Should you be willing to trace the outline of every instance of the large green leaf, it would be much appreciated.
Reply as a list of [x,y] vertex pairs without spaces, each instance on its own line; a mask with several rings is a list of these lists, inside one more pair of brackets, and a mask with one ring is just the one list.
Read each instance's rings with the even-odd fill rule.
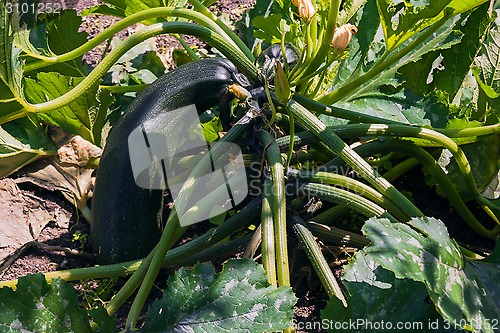
[[435,1],[423,0],[412,0],[408,1],[400,0],[377,0],[377,4],[381,19],[382,27],[384,32],[386,47],[388,51],[392,51],[405,42],[410,38],[426,28],[442,19],[463,13],[487,1],[488,0],[439,0]]
[[[431,124],[435,126],[444,126],[447,111],[443,109],[443,105],[439,105],[433,95],[423,98],[417,96],[410,91],[403,91],[401,87],[403,80],[402,76],[398,74],[398,69],[407,64],[420,60],[422,56],[429,52],[446,49],[460,42],[461,33],[455,30],[455,21],[451,20],[437,31],[423,43],[417,46],[410,52],[388,67],[380,62],[385,51],[382,33],[378,33],[380,25],[376,6],[373,1],[367,3],[358,14],[358,33],[351,42],[348,57],[342,61],[340,68],[330,87],[330,91],[335,91],[362,77],[367,78],[361,83],[351,87],[352,91],[342,101],[338,101],[333,105],[338,107],[371,114],[382,118],[405,123],[420,124]],[[398,52],[417,37],[413,37],[391,53],[390,57]],[[332,101],[331,96],[326,95],[318,100],[329,105]],[[366,73],[381,69],[380,73],[372,76]],[[436,110],[435,106],[440,106]]]
[[488,36],[482,45],[480,52],[474,60],[474,65],[473,72],[481,88],[489,98],[496,98],[500,97],[500,73],[498,69],[500,68],[500,15],[500,10],[496,10],[497,17],[489,30]]
[[[40,119],[49,122],[70,132],[81,136],[92,143],[100,145],[100,135],[108,107],[112,104],[113,100],[109,93],[98,91],[98,82],[90,87],[78,98],[68,105],[59,109],[45,113],[39,115]],[[58,73],[46,73],[42,72],[37,75],[37,81],[27,78],[25,82],[25,94],[27,99],[33,103],[42,103],[56,98],[73,89],[84,78],[76,78],[62,75]]]
[[155,302],[148,311],[145,327],[141,332],[204,332],[208,333],[227,332],[250,332],[255,333],[281,330],[291,326],[296,299],[291,289],[286,287],[275,288],[269,285],[264,269],[252,260],[230,260],[225,264],[221,273],[217,275],[212,265],[207,263],[196,265],[190,270],[182,268],[168,279],[168,287],[164,294],[162,299]]
[[344,269],[345,275],[341,278],[348,293],[348,307],[344,307],[342,303],[336,298],[332,297],[322,312],[322,320],[333,324],[326,327],[330,333],[340,331],[334,326],[344,325],[342,332],[375,332],[374,327],[378,327],[377,332],[396,330],[399,326],[400,331],[411,332],[431,332],[435,330],[450,332],[452,330],[444,330],[446,324],[436,310],[432,302],[427,301],[428,293],[423,283],[405,279],[397,279],[392,272],[384,269],[378,264],[374,262],[372,257],[359,251],[351,262]]
[[423,98],[415,95],[409,90],[403,90],[392,94],[376,91],[371,94],[349,101],[341,101],[334,104],[337,107],[349,110],[354,110],[362,113],[397,122],[418,125],[431,125],[434,127],[444,127],[447,120],[448,111],[447,107],[439,102],[434,95],[430,95]]
[[[471,261],[463,256],[456,242],[450,238],[444,224],[439,220],[432,218],[414,218],[406,224],[400,223],[393,223],[386,219],[372,218],[366,222],[362,229],[364,233],[372,242],[363,252],[384,268],[393,272],[397,278],[423,282],[427,289],[430,297],[445,320],[451,323],[456,323],[466,329],[489,333],[494,332],[492,325],[500,316],[500,300],[498,296],[497,285],[500,278],[500,264],[496,261]],[[493,258],[498,258],[498,245]]]
[[410,63],[400,68],[399,72],[402,73],[405,79],[405,87],[412,89],[417,94],[424,95],[436,89],[447,93],[452,101],[464,81],[475,56],[481,46],[480,41],[486,30],[486,26],[490,23],[491,19],[488,14],[489,4],[485,3],[475,10],[469,15],[463,14],[456,27],[463,35],[461,42],[448,49],[431,52],[423,56],[421,60],[417,62]]
[[[383,36],[378,32],[380,24],[373,2],[368,2],[359,13],[358,33],[353,39],[350,44],[349,56],[341,63],[340,69],[330,88],[330,92],[337,89],[364,75],[371,70],[377,68],[378,74],[365,79],[364,82],[355,87],[346,99],[349,101],[372,93],[382,86],[398,87],[402,82],[397,73],[398,69],[406,64],[420,60],[423,55],[433,51],[446,49],[460,42],[462,34],[454,29],[457,20],[450,20],[422,43],[416,46],[408,53],[389,65],[380,62],[385,51]],[[386,59],[396,54],[421,35],[417,34],[388,55]],[[321,101],[329,104],[329,98],[323,97]]]
[[54,279],[49,285],[41,273],[20,278],[15,291],[7,287],[0,288],[0,331],[16,333],[27,332],[37,332],[42,333],[47,332],[70,333],[94,333],[89,321],[89,314],[93,317],[94,323],[98,325],[100,332],[116,332],[116,320],[108,315],[102,307],[92,311],[87,311],[78,307],[78,297],[73,287],[69,284],[60,279]]
[[4,124],[0,128],[0,178],[5,177],[31,162],[41,157],[51,155],[57,155],[57,151],[50,140],[46,135],[44,129],[35,121],[28,117],[27,117]]
[[0,116],[5,116],[13,114],[17,112],[23,108],[22,91],[21,78],[22,80],[22,67],[18,59],[19,51],[13,47],[13,38],[11,22],[12,17],[11,13],[6,13],[6,2],[2,2],[0,5]]
[[[41,22],[30,29],[25,26],[15,33],[15,44],[24,51],[23,58],[27,63],[37,61],[37,57],[42,56],[51,56],[64,54],[77,48],[87,42],[88,36],[86,32],[79,30],[83,19],[73,10],[64,10],[61,14],[54,17],[50,17],[50,20]],[[89,71],[82,59],[82,55],[73,59],[63,63],[59,63],[44,67],[38,71],[51,72],[59,72],[65,75],[74,76],[86,76]],[[47,16],[45,20],[49,19]]]

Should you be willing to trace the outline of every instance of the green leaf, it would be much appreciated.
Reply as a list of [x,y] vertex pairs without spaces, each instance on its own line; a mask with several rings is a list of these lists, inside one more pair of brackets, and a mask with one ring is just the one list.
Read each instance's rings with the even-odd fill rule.
[[463,35],[461,43],[453,45],[450,49],[434,51],[424,55],[420,61],[408,64],[400,68],[399,72],[405,77],[405,87],[411,89],[417,94],[424,95],[436,89],[445,92],[453,99],[461,87],[464,87],[464,82],[468,73],[473,60],[481,45],[480,41],[486,30],[486,26],[490,23],[491,19],[488,14],[489,4],[485,3],[475,10],[470,15],[462,14],[461,18],[455,26],[455,29],[460,31]]
[[18,59],[19,54],[19,50],[14,48],[13,43],[13,39],[11,23],[11,14],[6,12],[4,3],[0,7],[0,116],[5,116],[16,113],[23,108],[22,91],[22,85],[21,81],[23,72],[21,64]]
[[[263,0],[256,2],[252,9],[247,12],[243,14],[243,18],[239,21],[236,24],[237,29],[241,32],[242,38],[246,45],[252,46],[255,42],[254,32],[254,28],[252,22],[256,17],[261,16],[265,17],[269,15],[271,8],[276,5],[274,0]],[[274,13],[278,13],[275,10]]]
[[230,260],[225,264],[221,273],[217,276],[213,267],[210,263],[198,264],[190,270],[182,268],[168,279],[168,287],[165,291],[162,299],[155,302],[148,311],[145,327],[140,332],[208,332],[212,333],[233,331],[238,332],[250,332],[254,333],[281,330],[291,326],[296,298],[290,288],[284,287],[277,288],[269,285],[265,272],[262,266],[249,259],[242,260]]
[[116,320],[112,317],[108,316],[103,308],[91,312],[79,308],[77,294],[72,286],[60,279],[54,279],[49,285],[41,273],[20,278],[15,291],[6,287],[0,289],[0,332],[53,332],[64,333],[68,332],[89,333],[94,333],[89,322],[89,313],[95,314],[94,321],[101,329],[116,327]]
[[481,88],[489,98],[498,98],[500,95],[500,73],[497,68],[500,68],[500,20],[500,10],[496,10],[497,17],[490,28],[486,39],[482,45],[481,49],[478,55],[474,60],[474,64],[473,73]]
[[255,17],[252,21],[253,27],[257,29],[254,32],[254,36],[265,41],[270,44],[280,43],[282,34],[279,28],[279,26],[282,19],[281,15],[276,14],[272,14],[267,17],[261,16]]
[[[24,52],[23,58],[27,63],[37,61],[37,57],[41,55],[46,56],[51,56],[64,54],[73,50],[86,43],[88,36],[86,32],[79,30],[83,19],[73,10],[63,10],[61,14],[54,17],[50,17],[49,21],[40,23],[31,29],[25,28],[16,33],[15,38],[16,43]],[[83,77],[89,74],[89,70],[84,64],[82,55],[66,62],[53,64],[42,68],[37,72],[58,72],[65,75],[79,77]]]
[[[495,179],[499,172],[500,150],[500,138],[494,134],[483,138],[479,141],[461,146],[471,166],[472,173],[481,191],[487,188],[491,181]],[[443,149],[439,158],[438,163],[443,170],[447,173],[459,193],[464,200],[469,200],[473,199],[456,162],[453,158],[451,153],[447,149]],[[430,185],[436,185],[438,194],[443,195],[441,188],[434,182],[432,178],[428,178],[426,182]]]
[[57,155],[56,149],[38,122],[33,120],[29,117],[25,117],[2,125],[0,128],[0,178],[5,177],[16,171],[22,167],[39,158],[44,156]]
[[[428,293],[423,283],[405,279],[397,279],[392,272],[384,269],[369,256],[359,251],[352,261],[344,268],[345,275],[341,279],[348,292],[348,307],[344,307],[340,301],[334,297],[329,300],[326,307],[321,313],[322,319],[332,323],[349,323],[348,328],[341,332],[374,332],[373,326],[383,324],[387,330],[378,329],[375,331],[390,331],[390,326],[394,329],[401,323],[406,324],[404,332],[428,332],[433,328],[440,331],[450,332],[450,330],[443,330],[445,323],[437,312],[433,303],[428,301]],[[328,332],[337,332],[334,325],[330,325]]]
[[448,111],[446,107],[442,104],[432,95],[421,98],[412,93],[410,90],[403,90],[393,94],[383,93],[378,91],[366,96],[349,101],[340,101],[334,104],[334,106],[349,110],[351,110],[389,120],[408,124],[421,125],[431,125],[434,127],[442,127],[446,124]]
[[423,0],[412,0],[408,1],[398,0],[377,0],[377,4],[385,38],[386,47],[388,51],[392,51],[409,39],[424,29],[444,18],[460,14],[484,3],[487,0],[439,0],[435,1]]
[[414,218],[406,224],[400,223],[392,223],[387,219],[372,218],[366,222],[362,229],[363,233],[373,242],[362,251],[385,269],[394,272],[396,278],[407,279],[424,283],[431,299],[444,319],[452,323],[456,323],[468,330],[475,330],[488,333],[493,332],[491,324],[500,317],[500,298],[496,296],[496,288],[500,275],[500,265],[496,263],[492,264],[487,262],[471,261],[464,257],[455,241],[449,238],[445,225],[439,220],[432,218]]
[[[454,29],[456,20],[451,20],[437,30],[434,34],[418,45],[403,57],[396,59],[394,63],[389,64],[380,61],[385,51],[385,47],[382,34],[378,33],[380,25],[377,14],[377,10],[372,2],[368,2],[359,13],[358,33],[354,37],[350,44],[349,56],[342,61],[340,68],[329,90],[333,91],[348,84],[352,81],[361,77],[374,69],[381,70],[379,74],[366,77],[363,83],[355,86],[347,97],[348,101],[371,94],[381,87],[386,86],[398,88],[401,84],[401,78],[397,72],[399,68],[409,63],[418,61],[424,55],[435,50],[444,50],[460,42],[462,34]],[[406,46],[421,35],[417,34],[384,58],[386,60],[396,55]],[[328,99],[319,98],[321,102],[329,103]]]
[[[66,106],[56,110],[45,113],[39,115],[40,119],[48,122],[64,129],[74,134],[78,134],[87,140],[95,144],[100,144],[100,135],[96,135],[101,129],[95,125],[103,124],[102,118],[106,113],[107,108],[112,102],[109,96],[106,98],[100,93],[98,93],[98,82],[96,84],[88,88],[78,99]],[[69,91],[84,79],[82,78],[76,78],[62,75],[58,73],[46,73],[42,72],[37,75],[37,81],[32,79],[26,78],[25,83],[25,93],[28,100],[33,103],[42,103],[56,98]],[[104,102],[102,106],[100,102]]]
[[219,132],[223,131],[223,130],[219,117],[213,117],[212,119],[207,122],[203,122],[201,125],[205,139],[207,142],[211,142],[215,141],[220,138],[219,137]]
[[351,19],[358,11],[363,5],[365,5],[368,0],[348,0],[342,2],[342,8],[340,12],[339,13],[338,22],[337,22],[339,26],[348,23]]

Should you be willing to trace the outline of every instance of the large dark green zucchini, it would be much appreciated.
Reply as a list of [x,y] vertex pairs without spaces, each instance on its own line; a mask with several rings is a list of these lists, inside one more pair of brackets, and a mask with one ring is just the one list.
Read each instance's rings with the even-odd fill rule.
[[98,169],[92,204],[92,214],[91,235],[94,252],[106,261],[118,262],[145,257],[152,249],[160,238],[162,225],[160,216],[162,211],[163,191],[142,189],[135,183],[129,156],[128,137],[132,131],[146,121],[156,118],[159,114],[190,105],[195,104],[199,114],[217,104],[228,85],[239,82],[241,78],[234,65],[225,59],[206,59],[186,64],[164,75],[154,82],[137,97],[114,127],[109,136]]

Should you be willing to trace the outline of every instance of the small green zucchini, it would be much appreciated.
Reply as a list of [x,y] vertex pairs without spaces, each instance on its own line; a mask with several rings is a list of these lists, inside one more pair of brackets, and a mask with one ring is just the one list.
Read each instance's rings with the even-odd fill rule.
[[103,260],[109,262],[119,262],[146,257],[159,240],[162,230],[162,215],[165,205],[163,200],[164,192],[160,190],[150,190],[139,187],[135,183],[129,154],[128,139],[131,132],[145,122],[156,118],[161,114],[190,105],[195,104],[199,114],[216,105],[231,84],[237,83],[246,84],[245,79],[228,59],[203,59],[183,65],[159,78],[149,86],[136,98],[113,128],[108,138],[97,172],[95,187],[92,202],[92,212],[91,235],[93,250]]

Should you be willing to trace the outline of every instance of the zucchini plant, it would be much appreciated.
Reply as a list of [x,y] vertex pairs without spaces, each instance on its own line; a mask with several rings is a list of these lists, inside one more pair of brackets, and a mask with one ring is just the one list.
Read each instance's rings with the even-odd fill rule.
[[[114,314],[134,295],[123,331],[162,332],[263,332],[307,329],[293,320],[292,258],[296,241],[305,252],[329,299],[319,328],[334,332],[344,323],[364,317],[351,332],[373,331],[373,325],[408,323],[418,330],[495,332],[499,325],[498,277],[500,271],[496,241],[500,232],[499,172],[500,150],[498,51],[500,40],[497,3],[485,0],[449,1],[330,0],[258,1],[237,25],[239,36],[208,7],[211,1],[161,1],[109,0],[82,13],[120,16],[121,20],[89,40],[78,31],[81,21],[74,11],[36,13],[21,9],[31,2],[10,0],[0,5],[1,60],[0,65],[0,176],[7,177],[38,158],[57,159],[57,150],[47,129],[54,126],[105,148],[97,169],[90,214],[86,195],[81,196],[77,206],[91,225],[94,250],[113,264],[55,272],[0,283],[0,326],[7,331],[115,331]],[[147,120],[195,103],[206,140],[238,144],[242,148],[248,186],[248,198],[217,218],[217,226],[181,245],[176,245],[188,229],[177,212],[181,199],[168,206],[167,190],[143,190],[135,184],[131,169],[128,141],[131,132]],[[78,307],[76,294],[65,281],[106,278],[128,276],[122,288],[101,308],[86,311]],[[160,34],[172,34],[181,42],[186,63],[167,73],[155,52],[137,53],[137,46]],[[189,172],[177,198],[193,198],[193,182],[211,167],[211,156],[222,153],[216,143],[209,154],[182,156]],[[163,296],[148,308],[144,325],[138,325],[143,308],[162,267],[185,266],[169,277]],[[345,257],[345,277],[337,279],[331,267],[330,247],[326,244],[359,249],[353,258]],[[227,188],[223,186],[190,207],[197,215],[209,212]],[[101,60],[93,69],[83,65],[82,55],[104,42],[108,44]],[[453,214],[436,216],[430,201],[422,205],[426,197],[444,197]],[[229,260],[218,274],[206,261],[244,251],[247,259]],[[212,52],[198,52],[185,42],[184,35],[193,35],[211,47]],[[137,31],[118,43],[111,40],[119,31],[141,22]],[[428,183],[427,193],[402,191],[411,176],[414,184]],[[17,305],[22,298],[30,301],[21,307]]]

